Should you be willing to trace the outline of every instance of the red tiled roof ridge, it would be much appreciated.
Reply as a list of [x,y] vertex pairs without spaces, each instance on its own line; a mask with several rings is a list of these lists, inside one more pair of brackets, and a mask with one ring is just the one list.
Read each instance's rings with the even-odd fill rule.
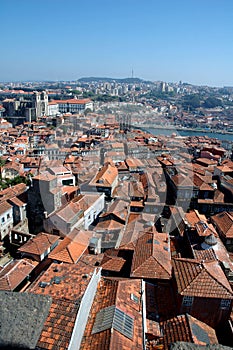
[[[156,236],[154,232],[146,232],[138,238],[135,248],[131,270],[131,275],[135,276],[139,273],[145,274],[147,270],[148,263],[162,267],[162,271],[164,271],[166,278],[171,276],[171,259],[168,251],[163,250],[165,246],[161,246],[162,241],[161,237],[162,236],[158,237],[159,233],[158,232]],[[153,270],[155,274],[159,274],[158,268]],[[159,239],[159,243],[158,246],[154,240],[155,240]],[[165,268],[163,265],[163,261],[164,265],[168,265]],[[167,234],[162,234],[163,236]],[[164,261],[162,259],[163,256]],[[160,272],[161,274],[161,269]]]
[[[185,258],[174,258],[173,260],[175,261],[188,262],[196,265],[196,267],[199,267],[199,271],[193,271],[193,268],[192,271],[197,273],[193,273],[193,278],[189,278],[188,285],[184,286],[184,287],[181,291],[180,293],[183,294],[184,292],[197,277],[201,272],[201,270],[200,265],[201,265],[200,261],[199,261],[195,259],[187,258],[189,259]],[[191,277],[190,273],[189,276],[190,277]]]
[[19,259],[16,263],[5,275],[6,276],[16,269],[18,266],[19,265],[23,263],[27,264],[26,263],[28,264],[26,265],[31,265],[34,269],[34,265],[29,262],[30,261],[24,262],[26,260],[22,259],[20,261]]
[[[170,275],[171,271],[170,272],[169,268],[167,268],[161,264],[161,261],[160,263],[159,259],[156,258],[156,252],[157,254],[156,247],[156,246],[153,242],[152,247],[152,256],[157,263]],[[151,239],[154,239],[155,238],[159,236],[156,236],[154,231],[151,232],[153,238]],[[156,234],[160,235],[160,233],[156,232]],[[167,242],[163,240],[164,243],[169,243]],[[166,236],[165,235],[165,234],[162,233],[162,235]],[[154,226],[152,229],[154,228],[155,230]]]
[[[180,341],[181,340],[184,340],[184,338],[180,339],[180,337],[185,336],[185,337],[185,341],[190,342],[194,342],[193,339],[190,325],[189,320],[186,313],[181,315],[178,315],[171,318],[163,322],[162,321],[162,326],[163,330],[165,333],[164,341],[165,341],[165,349],[167,349],[167,344],[166,343],[171,341],[177,341],[179,340],[175,338],[178,336]],[[177,332],[173,332],[175,328]],[[169,338],[168,335],[168,331],[169,333]],[[173,323],[172,324],[172,325],[169,324]],[[183,325],[185,324],[186,326]]]
[[68,237],[66,236],[53,250],[49,255],[50,256],[55,255],[59,253],[69,245],[72,240]]
[[[173,258],[174,262],[179,262],[188,263],[194,266],[186,266],[186,267],[178,270],[178,265],[176,268],[176,274],[177,272],[179,277],[180,295],[192,295],[194,296],[196,292],[192,285],[196,281],[198,284],[198,279],[200,275],[204,276],[205,281],[208,275],[211,279],[213,281],[227,292],[227,298],[231,297],[233,300],[233,293],[231,289],[232,288],[228,288],[216,277],[219,271],[217,271],[215,276],[209,271],[210,265],[216,265],[216,261],[202,262],[198,261],[195,259],[177,258]],[[219,277],[225,277],[226,282],[229,282],[221,269],[220,265],[218,265],[220,270],[223,275]],[[186,280],[184,282],[184,270],[185,272],[185,276]],[[224,296],[221,295],[221,298],[224,298]],[[196,289],[195,285],[194,286]]]
[[[32,244],[35,246],[36,250],[36,254],[40,254],[44,252],[45,248],[44,246],[45,244],[46,243],[50,245],[55,242],[55,238],[58,239],[58,237],[54,235],[43,232],[40,232],[40,233],[29,240],[21,247],[17,250],[21,251],[25,251],[25,246],[28,247],[28,245],[31,249],[30,245]],[[42,238],[43,241],[37,241]],[[42,247],[39,245],[42,244]],[[51,238],[55,237],[54,238],[54,239]],[[28,251],[27,248],[26,251]],[[34,251],[33,253],[35,253]]]
[[[23,259],[19,260],[14,260],[9,263],[1,272],[4,275],[0,277],[1,283],[7,283],[9,290],[12,290],[16,287],[15,285],[13,288],[12,284],[14,285],[13,280],[10,279],[11,275],[15,273],[14,271],[18,268],[20,267],[18,266],[24,264],[26,268],[27,267],[30,266],[33,270],[35,267],[28,259]],[[23,278],[26,278],[27,276],[27,272],[25,275],[25,272],[20,269],[19,269],[17,278],[18,277],[23,276]],[[7,269],[9,264],[10,266],[12,263],[14,264],[12,268],[11,268],[5,273],[4,274],[4,269]],[[3,287],[1,284],[0,290],[8,290],[6,287],[2,288]]]
[[154,259],[162,268],[163,269],[170,275],[171,273],[172,272],[168,269],[170,268],[168,268],[161,264],[161,263],[158,258],[157,260],[155,255],[154,257],[154,253],[152,257],[154,258]]
[[206,261],[202,263],[203,266],[207,272],[210,276],[212,278],[225,289],[230,293],[232,294],[232,298],[233,296],[233,292],[231,288],[227,288],[227,286],[219,280],[215,278],[217,277],[212,274],[210,268],[209,270],[209,266],[215,264],[215,261]]
[[[74,261],[74,257],[72,257],[72,254],[70,250],[70,244],[66,247],[66,251],[67,250],[72,262],[76,263],[75,262],[77,261]],[[78,243],[80,245],[84,248],[86,248],[86,246],[84,244]],[[80,259],[83,254],[85,249],[84,249],[82,253],[81,254],[78,259]],[[76,243],[77,245],[77,242],[73,242]]]
[[231,214],[225,211],[226,212],[219,213],[213,216],[213,220],[217,227],[217,228],[221,230],[226,237],[230,237],[231,233],[230,231],[233,231],[233,218]]
[[[3,280],[4,278],[5,282],[6,283],[7,283],[10,290],[12,290],[9,276],[8,274],[10,271],[7,273],[6,274],[6,275],[1,278],[0,277],[0,281],[2,279]],[[5,287],[4,289],[6,289]]]

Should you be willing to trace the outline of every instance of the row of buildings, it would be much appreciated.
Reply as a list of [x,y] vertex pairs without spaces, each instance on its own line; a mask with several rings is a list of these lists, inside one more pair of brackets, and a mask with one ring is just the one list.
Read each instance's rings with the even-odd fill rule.
[[[115,116],[90,114],[86,116],[64,115],[64,121],[54,131],[45,120],[1,131],[1,186],[5,188],[0,191],[1,254],[0,263],[0,285],[1,317],[0,346],[41,350],[46,349],[169,349],[184,342],[192,346],[224,347],[228,350],[233,343],[233,288],[233,234],[232,193],[233,165],[228,151],[222,147],[220,141],[203,137],[176,137],[154,136],[138,130],[122,131]],[[42,145],[45,149],[56,146],[57,152],[35,155],[35,149]],[[83,125],[82,129],[74,127],[74,117]],[[20,177],[21,183],[14,185],[13,181]],[[37,136],[37,141],[32,146],[32,139]],[[7,181],[11,181],[11,187],[6,187]]]
[[22,96],[17,96],[13,98],[8,98],[3,100],[2,104],[3,114],[7,119],[15,125],[17,124],[21,124],[25,121],[30,122],[36,121],[40,118],[44,116],[55,116],[61,113],[82,113],[86,110],[93,111],[93,102],[89,99],[79,99],[75,98],[63,100],[55,100],[49,101],[48,94],[46,91],[40,92],[36,91],[32,93]]

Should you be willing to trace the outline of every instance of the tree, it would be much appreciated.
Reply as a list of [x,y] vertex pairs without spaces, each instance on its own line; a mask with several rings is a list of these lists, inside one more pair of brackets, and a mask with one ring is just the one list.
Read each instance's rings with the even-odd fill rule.
[[78,95],[82,94],[82,91],[78,90],[72,90],[72,92],[74,95]]
[[220,99],[213,97],[208,97],[204,102],[203,106],[206,108],[214,108],[220,106],[222,106],[222,101]]
[[184,109],[189,110],[187,109],[193,110],[200,107],[201,104],[199,95],[195,94],[191,95],[186,95],[184,98],[184,100],[182,104]]
[[85,117],[87,114],[92,112],[93,111],[89,108],[86,108],[84,112]]

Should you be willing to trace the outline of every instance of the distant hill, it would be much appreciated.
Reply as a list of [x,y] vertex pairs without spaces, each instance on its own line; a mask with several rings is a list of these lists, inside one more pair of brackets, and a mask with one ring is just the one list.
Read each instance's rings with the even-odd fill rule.
[[99,77],[84,77],[77,80],[82,83],[89,83],[94,81],[97,82],[107,82],[111,83],[114,82],[130,84],[137,84],[145,82],[145,81],[139,78],[117,78]]

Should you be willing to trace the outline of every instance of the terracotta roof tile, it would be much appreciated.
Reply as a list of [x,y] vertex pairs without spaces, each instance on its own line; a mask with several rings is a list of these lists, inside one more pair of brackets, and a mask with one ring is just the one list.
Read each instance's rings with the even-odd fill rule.
[[19,207],[25,206],[27,204],[16,197],[14,197],[8,200],[10,203]]
[[115,250],[111,249],[109,250],[107,250],[104,255],[101,264],[102,269],[105,270],[117,272],[121,271],[121,270],[126,262],[126,260],[118,255],[119,254],[119,250]]
[[69,237],[65,237],[55,249],[49,254],[49,258],[56,261],[67,263],[76,263],[81,256],[85,251],[87,248],[87,244],[82,244],[82,243],[71,240]]
[[64,349],[68,349],[74,326],[76,318],[79,308],[79,302],[71,302],[67,300],[62,300],[54,298],[53,299],[49,312],[49,313],[45,322],[39,339],[36,346],[46,349],[57,349],[61,350]]
[[51,234],[40,232],[42,233],[40,233],[28,241],[21,247],[17,250],[22,253],[26,253],[40,255],[42,254],[54,244],[59,241],[59,237]]
[[233,299],[233,293],[229,283],[222,269],[217,261],[209,262],[202,263],[196,260],[191,259],[175,258],[173,262],[175,276],[178,288],[178,293],[182,295],[198,297],[211,298]]
[[201,345],[218,344],[218,341],[216,335],[215,330],[209,326],[193,317],[187,314],[185,315],[179,315],[162,323],[161,326],[163,330],[164,338],[164,349],[166,350],[170,349],[170,344],[180,341]]
[[[81,349],[85,350],[96,349],[116,350],[121,349],[126,350],[131,348],[137,350],[142,349],[142,318],[140,312],[141,307],[140,296],[141,280],[102,279],[99,284],[97,292],[91,310],[88,323],[86,327],[81,346]],[[127,337],[123,334],[115,329],[113,325],[110,325],[108,329],[93,333],[93,328],[98,312],[109,306],[114,306],[133,319],[133,339]],[[134,300],[132,299],[132,295],[134,295]]]
[[123,222],[125,222],[127,218],[128,214],[128,210],[129,202],[121,199],[116,199],[108,208],[106,213],[103,214],[99,217],[103,218],[112,214],[118,218]]
[[10,210],[11,208],[12,210],[12,206],[6,201],[2,202],[0,204],[0,215],[1,215]]
[[22,282],[26,279],[35,267],[36,267],[37,263],[33,262],[28,259],[23,259],[19,260],[15,260],[11,262],[4,268],[0,271],[0,290],[10,291],[14,291],[20,284]]
[[95,232],[102,231],[121,230],[124,226],[124,224],[114,220],[110,219],[111,220],[100,221],[95,227]]
[[189,212],[185,214],[185,218],[187,222],[191,227],[195,227],[195,223],[196,224],[201,221],[206,221],[206,219],[205,215],[200,214],[197,210],[190,210]]
[[52,263],[48,269],[38,277],[36,281],[32,283],[32,284],[27,291],[35,294],[39,294],[48,295],[54,298],[63,299],[74,301],[82,297],[90,281],[92,274],[95,269],[95,267],[80,261],[78,264],[64,264]]
[[226,212],[222,212],[211,217],[211,220],[215,225],[218,231],[226,238],[233,238],[233,215],[230,213]]
[[144,232],[143,232],[145,224],[145,222],[147,221],[154,220],[154,216],[149,214],[147,214],[151,216],[145,221],[144,219],[143,221],[143,216],[140,214],[136,214],[130,213],[127,223],[124,230],[122,239],[121,240],[120,245],[121,249],[128,250],[134,250],[138,239]]
[[168,235],[164,233],[151,233],[147,232],[138,238],[136,245],[132,263],[131,272],[131,277],[136,277],[158,279],[171,279],[171,256],[169,251],[168,240]]
[[94,179],[90,182],[91,185],[102,186],[111,186],[117,177],[118,175],[118,171],[115,165],[109,163],[109,162],[107,163],[106,163],[96,175]]

